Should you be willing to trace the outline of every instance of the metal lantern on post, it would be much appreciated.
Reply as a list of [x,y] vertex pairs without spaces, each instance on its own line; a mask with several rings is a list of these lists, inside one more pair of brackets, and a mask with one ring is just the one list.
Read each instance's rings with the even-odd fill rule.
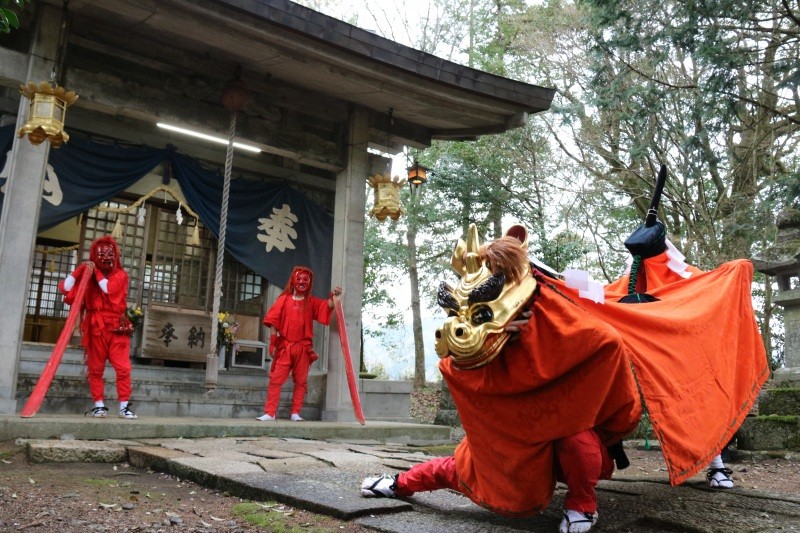
[[66,108],[71,105],[78,99],[78,95],[73,91],[67,91],[62,87],[45,82],[38,83],[31,82],[20,86],[20,93],[30,100],[29,113],[27,121],[18,132],[20,138],[27,135],[30,142],[34,145],[38,145],[48,139],[52,147],[56,149],[68,141],[69,136],[63,129],[66,113]]
[[408,175],[407,180],[411,188],[412,194],[416,194],[420,186],[424,184],[427,180],[427,173],[429,169],[421,164],[416,160],[415,160],[412,166],[407,168]]

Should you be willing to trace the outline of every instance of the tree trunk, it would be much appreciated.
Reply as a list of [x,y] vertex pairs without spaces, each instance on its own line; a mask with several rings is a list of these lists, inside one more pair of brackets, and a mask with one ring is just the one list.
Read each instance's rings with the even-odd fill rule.
[[413,329],[414,345],[414,388],[418,391],[426,386],[425,364],[425,357],[421,317],[419,289],[419,281],[417,261],[417,250],[416,245],[417,229],[416,222],[409,217],[408,222],[406,235],[407,239],[407,248],[410,286],[411,294],[412,325]]

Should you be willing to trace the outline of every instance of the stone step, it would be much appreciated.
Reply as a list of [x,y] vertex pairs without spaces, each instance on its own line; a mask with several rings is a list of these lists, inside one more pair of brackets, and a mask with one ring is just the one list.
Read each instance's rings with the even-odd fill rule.
[[229,437],[235,438],[262,437],[268,436],[287,439],[338,440],[356,443],[373,440],[413,444],[419,447],[451,443],[450,427],[428,424],[391,422],[368,419],[364,426],[356,422],[326,422],[320,421],[292,422],[285,418],[270,422],[260,422],[253,419],[234,419],[185,417],[141,417],[135,420],[124,420],[112,415],[102,420],[73,414],[62,415],[42,414],[26,418],[15,415],[0,415],[0,440],[31,439],[55,440],[48,446],[57,448],[51,454],[38,453],[38,460],[53,461],[70,447],[76,460],[84,453],[84,461],[99,457],[96,447],[90,444],[72,444],[78,441],[93,441],[100,447],[108,445],[110,440],[124,447],[134,440],[141,444],[143,439],[195,439]]
[[[223,418],[250,418],[263,414],[268,376],[268,369],[236,367],[219,371],[217,387],[210,391],[205,389],[205,370],[201,368],[169,368],[133,362],[132,369],[133,409],[139,416],[177,416]],[[54,414],[73,414],[85,412],[90,406],[83,350],[71,346],[63,353],[54,378],[38,412]],[[21,410],[37,383],[43,368],[52,355],[53,345],[26,345],[20,364],[17,386],[17,410]],[[105,395],[107,406],[113,407],[117,397],[115,372],[107,363],[105,374]],[[288,417],[293,389],[291,377],[282,389],[278,415]],[[312,372],[308,378],[309,399],[322,388],[323,374]],[[320,407],[309,400],[304,406],[302,416],[311,420],[320,418]]]
[[[144,381],[134,378],[132,382],[133,394],[131,398],[133,410],[139,415],[154,416],[248,417],[262,415],[266,391],[266,380],[258,386],[248,387],[219,385],[213,392],[206,392],[202,382],[178,382],[166,384],[159,381]],[[92,407],[85,378],[78,376],[57,376],[50,385],[39,412],[56,414],[81,413]],[[19,375],[17,393],[19,411],[32,392],[39,376]],[[106,405],[113,409],[117,395],[113,370],[107,374],[105,388]],[[290,403],[292,388],[288,383],[281,395],[281,403]],[[309,405],[303,415],[310,417],[318,412]]]
[[758,407],[760,415],[795,415],[800,414],[800,388],[793,388],[782,387],[763,390],[759,396]]
[[[235,418],[248,418],[262,415],[269,375],[266,369],[241,367],[219,370],[217,387],[211,391],[205,389],[205,369],[161,367],[133,362],[132,368],[133,410],[140,416]],[[71,348],[65,351],[43,402],[38,412],[56,414],[81,414],[91,407],[82,350]],[[364,416],[371,420],[410,422],[409,403],[413,384],[409,381],[388,381],[361,379],[358,385]],[[52,346],[26,344],[20,364],[17,386],[17,412],[21,411],[32,392],[52,352]],[[308,393],[301,415],[308,420],[320,420],[325,393],[326,372],[312,370],[308,378]],[[291,376],[282,388],[278,414],[279,418],[288,418],[294,388]],[[112,408],[117,397],[115,373],[108,364],[105,372],[107,405]]]
[[779,450],[800,451],[800,416],[794,415],[772,415],[762,415],[746,418],[737,434],[737,448],[743,450]]

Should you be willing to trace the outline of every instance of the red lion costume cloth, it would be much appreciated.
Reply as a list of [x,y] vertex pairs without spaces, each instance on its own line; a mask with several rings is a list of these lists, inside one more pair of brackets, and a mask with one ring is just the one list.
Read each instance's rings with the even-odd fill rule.
[[[59,288],[64,294],[65,303],[72,305],[74,297],[72,289],[83,275],[91,275],[94,279],[89,281],[84,298],[84,315],[81,323],[82,343],[85,349],[89,390],[94,402],[102,402],[104,395],[104,378],[105,363],[107,359],[115,369],[118,400],[126,406],[131,394],[130,333],[119,330],[127,308],[127,294],[129,278],[120,261],[120,253],[116,241],[109,235],[93,241],[90,250],[90,261],[82,264],[66,279],[59,282]],[[93,272],[86,265],[94,265]]]
[[665,458],[671,484],[680,484],[704,468],[730,441],[752,408],[761,387],[771,374],[766,353],[755,319],[751,296],[753,264],[745,260],[730,261],[708,272],[686,265],[676,268],[674,258],[666,251],[644,260],[640,270],[646,271],[646,292],[658,300],[634,305],[619,302],[629,291],[629,274],[603,288],[605,300],[602,304],[578,297],[577,290],[568,288],[560,281],[553,282],[592,315],[611,325],[620,332],[630,350],[633,367],[653,428]]
[[[533,269],[526,257],[514,260],[508,238],[527,251],[527,231],[515,225],[501,239],[480,247],[476,227],[471,225],[466,242],[460,240],[453,254],[452,265],[461,278],[455,287],[442,283],[437,300],[450,316],[436,333],[441,372],[450,390],[466,434],[452,457],[424,463],[394,477],[367,478],[361,486],[363,496],[406,496],[418,491],[453,487],[479,505],[505,515],[524,516],[545,510],[552,497],[556,478],[568,482],[565,508],[584,513],[580,531],[587,531],[596,519],[594,486],[598,478],[586,475],[578,464],[593,452],[581,436],[594,435],[605,446],[613,445],[635,429],[645,403],[667,462],[671,483],[678,484],[702,469],[724,446],[743,421],[769,372],[765,354],[755,322],[750,295],[752,267],[747,261],[734,261],[706,274],[698,271],[688,279],[677,279],[659,266],[666,260],[660,255],[647,260],[648,292],[660,300],[637,306],[610,300],[623,296],[624,281],[607,287],[605,305],[581,298],[578,291]],[[580,437],[576,453],[564,455],[561,443],[574,441]],[[600,478],[611,477],[606,454]],[[509,325],[520,324],[518,339],[511,336]],[[562,532],[575,524],[565,513]],[[570,496],[576,488],[583,492],[583,497]]]
[[[551,499],[557,479],[570,481],[572,461],[556,460],[560,440],[592,430],[604,447],[617,443],[636,428],[642,411],[623,339],[616,330],[590,315],[532,271],[526,257],[527,233],[521,226],[512,227],[502,240],[480,247],[475,225],[471,226],[467,242],[459,241],[451,263],[461,279],[455,288],[443,283],[439,291],[439,303],[450,315],[436,335],[441,372],[448,385],[466,434],[453,455],[460,491],[477,504],[508,516],[525,516],[544,511]],[[533,312],[514,341],[505,329],[507,324],[525,310]],[[590,492],[590,505],[581,511],[595,512],[594,479],[592,485],[581,490]],[[612,469],[605,467],[600,477],[609,477]]]

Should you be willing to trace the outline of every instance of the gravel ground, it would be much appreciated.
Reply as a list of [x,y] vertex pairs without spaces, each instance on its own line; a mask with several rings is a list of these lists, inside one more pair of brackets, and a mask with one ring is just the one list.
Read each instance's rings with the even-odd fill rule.
[[0,443],[0,531],[23,531],[61,533],[107,532],[130,532],[153,533],[171,531],[204,533],[264,531],[345,532],[351,533],[368,531],[356,525],[271,502],[247,502],[219,491],[206,489],[194,483],[149,470],[130,467],[126,464],[86,463],[49,463],[29,464],[26,460],[23,447],[9,441]]
[[[223,492],[207,489],[193,483],[153,471],[133,468],[126,464],[66,464],[60,463],[28,464],[22,447],[13,442],[0,442],[0,531],[26,531],[59,533],[110,532],[131,532],[154,533],[172,531],[204,533],[264,531],[307,532],[367,532],[365,528],[324,516],[270,502],[247,502]],[[798,494],[800,489],[800,461],[741,455],[740,459],[730,463],[737,486],[768,492]],[[631,466],[619,476],[667,481],[667,473],[661,453],[653,450],[628,449]],[[435,415],[440,393],[437,386],[433,385],[413,395],[410,404],[411,415],[420,422],[431,423]],[[454,442],[460,438],[460,431],[454,430]],[[691,481],[705,479],[702,473]]]

